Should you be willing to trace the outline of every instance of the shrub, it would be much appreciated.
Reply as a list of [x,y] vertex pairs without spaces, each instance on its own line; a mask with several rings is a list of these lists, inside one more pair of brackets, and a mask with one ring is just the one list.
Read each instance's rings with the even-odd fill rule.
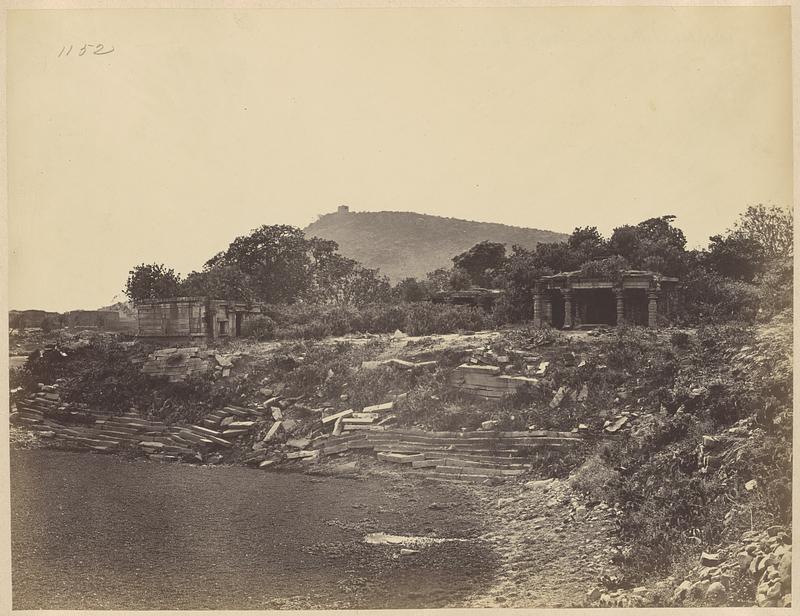
[[452,333],[462,330],[472,330],[485,329],[493,325],[492,317],[481,309],[466,306],[436,305],[425,302],[415,303],[385,304],[374,303],[362,306],[309,304],[281,305],[268,306],[265,310],[267,317],[275,323],[273,339],[319,339],[329,336],[339,336],[355,332],[390,333],[399,329],[411,335],[420,335]]
[[620,473],[610,466],[608,461],[598,454],[594,454],[587,459],[578,469],[572,477],[570,482],[573,489],[584,494],[592,500],[605,500],[617,491],[620,478]]
[[675,347],[679,349],[685,349],[689,346],[690,338],[687,332],[675,332],[670,335],[670,343]]
[[784,310],[792,308],[793,288],[793,266],[791,258],[774,260],[769,263],[764,274],[758,277],[757,282],[762,294],[762,316],[770,317]]
[[493,323],[490,315],[478,308],[465,306],[451,305],[421,304],[407,305],[406,333],[414,336],[435,334],[452,333],[462,330],[482,330],[491,327]]
[[398,330],[405,330],[407,317],[408,304],[370,304],[361,307],[361,322],[363,331],[373,333],[390,333]]
[[757,286],[749,283],[728,279],[715,272],[699,268],[689,274],[685,279],[679,299],[678,313],[680,320],[687,324],[701,324],[705,322],[719,322],[738,320],[752,322],[758,313],[760,302],[760,294]]
[[263,316],[247,320],[242,327],[242,334],[247,337],[260,341],[269,340],[273,338],[276,328],[276,324],[274,320],[267,316]]
[[609,279],[616,283],[621,283],[623,271],[631,268],[626,259],[618,255],[615,255],[608,258],[590,261],[583,264],[581,268],[581,275],[586,278]]

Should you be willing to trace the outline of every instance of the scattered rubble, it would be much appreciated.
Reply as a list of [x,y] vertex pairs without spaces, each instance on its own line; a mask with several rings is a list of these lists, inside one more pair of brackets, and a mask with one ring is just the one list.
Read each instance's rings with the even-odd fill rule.
[[229,377],[231,368],[239,358],[239,354],[222,355],[213,351],[203,350],[199,347],[172,347],[158,350],[148,356],[142,367],[142,373],[154,376],[165,376],[172,382],[180,382],[192,376],[203,374],[212,369],[216,377]]
[[698,565],[687,573],[679,583],[673,577],[657,583],[652,588],[640,587],[630,590],[603,591],[598,588],[591,588],[587,595],[587,603],[602,607],[651,606],[662,605],[685,606],[722,606],[728,604],[731,597],[744,589],[755,587],[753,605],[757,607],[791,607],[791,571],[792,551],[791,538],[788,532],[780,526],[773,526],[763,531],[748,531],[743,534],[740,542],[725,553],[705,552],[701,554]]

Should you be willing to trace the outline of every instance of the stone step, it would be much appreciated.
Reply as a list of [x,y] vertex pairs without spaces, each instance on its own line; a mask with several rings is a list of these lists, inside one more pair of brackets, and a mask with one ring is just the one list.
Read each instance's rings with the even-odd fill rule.
[[199,435],[189,430],[184,428],[180,428],[177,432],[178,436],[185,441],[195,444],[214,444],[211,440],[205,437]]
[[522,445],[504,442],[485,443],[487,444],[454,441],[440,444],[414,440],[399,439],[391,440],[375,440],[370,437],[366,439],[377,446],[387,444],[399,444],[408,446],[425,447],[431,450],[438,450],[474,451],[478,450],[483,451],[507,451],[563,449],[565,443],[542,441],[527,445]]
[[388,431],[382,433],[369,431],[368,438],[376,442],[393,441],[399,441],[437,445],[457,445],[490,447],[495,446],[519,446],[534,447],[546,444],[578,444],[585,440],[581,437],[549,436],[518,438],[500,438],[494,437],[472,438],[444,438],[440,437],[430,438],[418,435],[398,434]]
[[421,454],[402,454],[394,453],[380,452],[376,455],[378,459],[383,461],[404,464],[410,464],[416,461],[420,461],[424,460],[424,456]]
[[442,466],[436,466],[436,472],[450,474],[460,476],[471,476],[475,475],[480,476],[517,476],[525,473],[527,469],[510,469],[483,467]]
[[18,416],[15,417],[15,421],[18,423],[32,426],[41,424],[43,420],[37,417],[24,416],[17,414]]
[[119,446],[119,441],[115,441],[103,439],[99,439],[88,437],[75,437],[72,439],[76,442],[90,446],[101,446],[111,448],[115,448]]
[[418,475],[428,478],[438,480],[466,483],[482,483],[491,477],[490,475],[481,475],[477,474],[473,475],[458,475],[446,473],[442,473],[438,471],[431,472],[417,471]]
[[123,441],[136,441],[141,440],[138,435],[133,434],[126,432],[108,429],[102,429],[100,430],[96,430],[97,433],[103,435],[107,437],[114,438]]
[[494,462],[481,461],[463,460],[448,456],[442,460],[442,464],[449,467],[478,468],[508,469],[523,472],[532,466],[530,464],[501,462],[498,463]]
[[480,463],[483,462],[489,465],[496,464],[507,464],[512,465],[519,464],[523,464],[528,461],[528,458],[522,454],[513,456],[504,456],[482,455],[469,453],[453,452],[444,452],[444,456],[441,452],[425,452],[426,459],[438,459],[447,458]]
[[483,449],[472,447],[454,446],[444,447],[440,446],[424,445],[401,443],[381,443],[374,446],[375,452],[418,453],[430,452],[453,453],[460,453],[462,452],[469,453],[495,455],[508,455],[523,456],[522,452],[516,449]]
[[551,437],[582,438],[573,432],[554,431],[526,431],[504,432],[479,431],[459,432],[453,432],[414,430],[396,430],[387,431],[386,434],[414,437],[433,438],[454,438],[458,439],[473,438],[512,438],[521,437],[530,438]]

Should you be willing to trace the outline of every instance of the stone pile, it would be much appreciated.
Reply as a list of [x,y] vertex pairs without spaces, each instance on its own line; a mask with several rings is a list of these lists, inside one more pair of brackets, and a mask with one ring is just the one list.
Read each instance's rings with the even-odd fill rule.
[[84,406],[64,404],[54,386],[42,386],[40,391],[26,399],[19,401],[10,416],[11,422],[24,427],[46,441],[65,447],[103,452],[139,452],[154,460],[169,461],[182,460],[203,461],[218,450],[231,448],[235,439],[248,435],[263,421],[263,413],[257,409],[229,406],[206,415],[199,425],[171,425],[144,417],[134,410],[116,415],[88,409]]
[[463,364],[456,368],[451,379],[451,384],[463,392],[489,399],[495,399],[514,394],[524,385],[534,385],[538,383],[539,379],[524,376],[503,374],[499,366]]
[[332,422],[332,435],[337,436],[355,431],[371,429],[373,427],[383,426],[392,423],[396,420],[396,416],[389,413],[394,409],[394,402],[390,401],[382,404],[365,406],[360,412],[356,412],[352,409],[323,415],[321,421],[323,427]]
[[172,382],[179,382],[196,375],[204,374],[212,370],[215,376],[224,378],[229,376],[235,361],[239,358],[239,354],[220,354],[212,350],[206,350],[199,347],[186,347],[182,348],[172,347],[158,350],[148,356],[142,367],[142,372],[149,375],[166,377]]
[[785,528],[776,525],[761,531],[748,531],[743,534],[739,543],[731,546],[723,552],[703,552],[698,565],[681,578],[669,578],[656,584],[651,588],[641,587],[630,590],[619,590],[612,592],[605,592],[596,587],[587,594],[587,603],[602,607],[626,607],[660,605],[687,606],[727,606],[740,604],[742,592],[753,592],[750,605],[761,607],[791,607],[791,589],[792,548],[790,535]]
[[523,474],[530,468],[531,458],[548,452],[558,452],[581,443],[582,438],[573,433],[546,431],[490,432],[483,431],[467,432],[427,432],[416,430],[390,430],[379,426],[343,435],[319,437],[313,441],[312,448],[321,457],[340,454],[350,451],[374,451],[378,460],[408,467],[413,473],[437,480],[495,484]]
[[[569,352],[556,356],[552,350],[544,354],[541,349],[530,349],[509,347],[499,352],[488,346],[471,350],[468,360],[457,367],[451,378],[451,385],[466,393],[489,399],[496,399],[516,393],[524,386],[548,385],[550,381],[551,367],[554,361],[566,367],[585,366],[585,360],[578,361],[574,353]],[[587,391],[571,392],[564,388],[556,391],[551,407],[556,408],[565,399],[575,400],[582,396],[581,401],[586,401]]]

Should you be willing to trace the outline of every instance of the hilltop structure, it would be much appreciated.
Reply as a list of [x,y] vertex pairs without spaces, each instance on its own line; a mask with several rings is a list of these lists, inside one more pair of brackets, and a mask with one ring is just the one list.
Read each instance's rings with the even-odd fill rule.
[[678,279],[661,275],[653,271],[633,270],[622,271],[615,279],[587,277],[580,270],[545,276],[536,284],[534,292],[534,326],[548,324],[561,329],[575,329],[583,326],[628,324],[654,327],[659,324],[660,317],[667,318],[673,310],[674,292]]

